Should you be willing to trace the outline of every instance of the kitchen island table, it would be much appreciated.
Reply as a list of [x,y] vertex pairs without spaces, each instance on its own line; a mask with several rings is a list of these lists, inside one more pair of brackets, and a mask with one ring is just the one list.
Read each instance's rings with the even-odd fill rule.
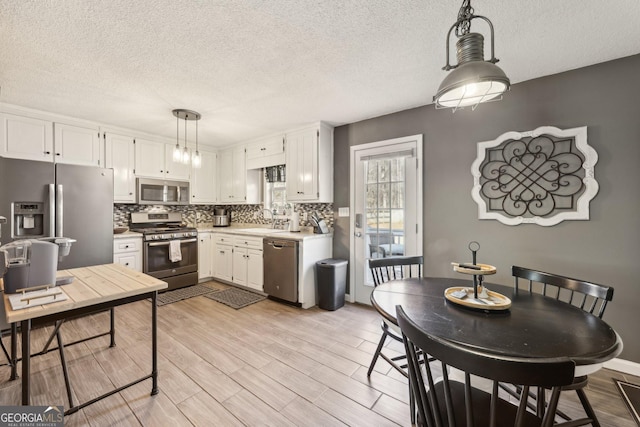
[[[75,405],[70,401],[71,407],[65,411],[65,415],[73,413],[91,404],[147,379],[152,379],[151,395],[158,394],[157,345],[157,308],[156,301],[157,291],[167,288],[167,283],[148,275],[130,269],[118,264],[106,264],[59,271],[58,276],[73,276],[73,282],[61,287],[68,298],[64,301],[17,310],[12,309],[8,295],[4,295],[7,323],[13,324],[20,323],[22,336],[22,405],[30,405],[30,332],[32,327],[45,324],[50,324],[63,320],[112,309],[117,306],[149,298],[151,299],[151,322],[152,366],[151,373],[132,382],[81,404]],[[15,345],[12,345],[12,359],[16,361]],[[113,319],[111,316],[111,334],[114,330]],[[14,343],[16,338],[14,333],[12,339]],[[64,370],[66,364],[62,361]]]

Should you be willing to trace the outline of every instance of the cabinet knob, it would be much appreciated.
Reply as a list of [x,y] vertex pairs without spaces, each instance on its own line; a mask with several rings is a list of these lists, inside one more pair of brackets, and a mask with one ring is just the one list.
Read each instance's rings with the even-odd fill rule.
[[125,245],[125,249],[128,249],[129,247],[129,245]]
[[163,173],[165,171],[161,170],[160,169],[160,173]]
[[166,173],[167,174],[171,173],[167,170]]
[[62,154],[60,153],[56,153],[56,156],[60,156]]
[[129,195],[133,195],[132,191],[131,193],[130,191]]
[[129,266],[129,265],[128,261],[126,264],[125,262],[125,266]]
[[50,151],[46,151],[45,150],[44,154],[48,155],[52,153]]

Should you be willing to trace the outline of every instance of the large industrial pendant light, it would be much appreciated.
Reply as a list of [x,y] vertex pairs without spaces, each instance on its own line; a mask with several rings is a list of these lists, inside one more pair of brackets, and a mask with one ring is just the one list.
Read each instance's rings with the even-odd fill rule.
[[[198,148],[198,121],[201,117],[201,115],[195,111],[183,109],[174,109],[172,112],[177,121],[176,130],[176,146],[173,153],[173,157],[174,161],[186,164],[191,163],[192,167],[199,168],[201,165],[201,160]],[[187,133],[188,121],[196,121],[196,135],[195,139],[196,143],[196,150],[191,156],[187,146]],[[179,129],[180,119],[184,119],[184,147],[181,149],[179,141]]]
[[[447,35],[446,48],[446,65],[443,70],[448,71],[452,70],[442,82],[437,93],[433,98],[437,108],[451,108],[456,109],[469,106],[475,109],[479,103],[495,100],[500,100],[503,93],[509,89],[510,81],[502,69],[495,64],[499,61],[494,54],[494,33],[493,26],[490,20],[484,16],[474,15],[474,11],[470,4],[470,0],[463,0],[457,20],[450,29]],[[489,25],[491,38],[491,59],[484,61],[484,38],[481,34],[470,32],[471,20],[478,18],[483,20]],[[456,46],[458,65],[449,65],[449,44],[451,33],[454,29],[458,39]]]

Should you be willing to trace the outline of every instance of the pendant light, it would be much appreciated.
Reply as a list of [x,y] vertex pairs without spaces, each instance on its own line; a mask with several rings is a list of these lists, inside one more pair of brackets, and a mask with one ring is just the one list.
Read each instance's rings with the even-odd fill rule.
[[[176,146],[173,153],[173,157],[174,161],[186,164],[191,164],[194,168],[199,168],[201,164],[200,155],[198,149],[198,125],[197,121],[201,119],[201,115],[195,111],[183,109],[174,109],[172,112],[177,119],[176,142]],[[187,133],[188,121],[196,121],[196,150],[192,157],[188,149],[187,138]],[[179,142],[179,127],[180,119],[184,119],[184,146],[181,150]]]
[[[474,15],[474,11],[470,4],[470,0],[463,0],[457,20],[449,30],[446,43],[446,65],[443,70],[448,71],[452,70],[440,85],[437,93],[433,99],[437,108],[453,108],[454,113],[458,108],[471,106],[473,111],[479,103],[502,99],[502,94],[510,88],[510,81],[502,69],[495,64],[499,61],[494,55],[494,30],[491,21],[484,16]],[[481,34],[470,32],[471,20],[478,18],[483,20],[489,25],[491,38],[491,59],[484,61],[484,38]],[[458,39],[456,46],[458,65],[449,65],[449,44],[451,33],[454,29]]]

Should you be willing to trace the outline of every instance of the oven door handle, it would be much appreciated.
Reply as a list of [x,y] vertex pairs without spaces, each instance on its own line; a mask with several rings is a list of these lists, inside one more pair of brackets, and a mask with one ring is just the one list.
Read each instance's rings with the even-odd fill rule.
[[[166,242],[149,242],[146,244],[150,247],[163,246],[167,246],[169,245],[169,241],[164,241]],[[180,240],[181,243],[190,243],[197,242],[197,239],[189,239],[185,240]]]

